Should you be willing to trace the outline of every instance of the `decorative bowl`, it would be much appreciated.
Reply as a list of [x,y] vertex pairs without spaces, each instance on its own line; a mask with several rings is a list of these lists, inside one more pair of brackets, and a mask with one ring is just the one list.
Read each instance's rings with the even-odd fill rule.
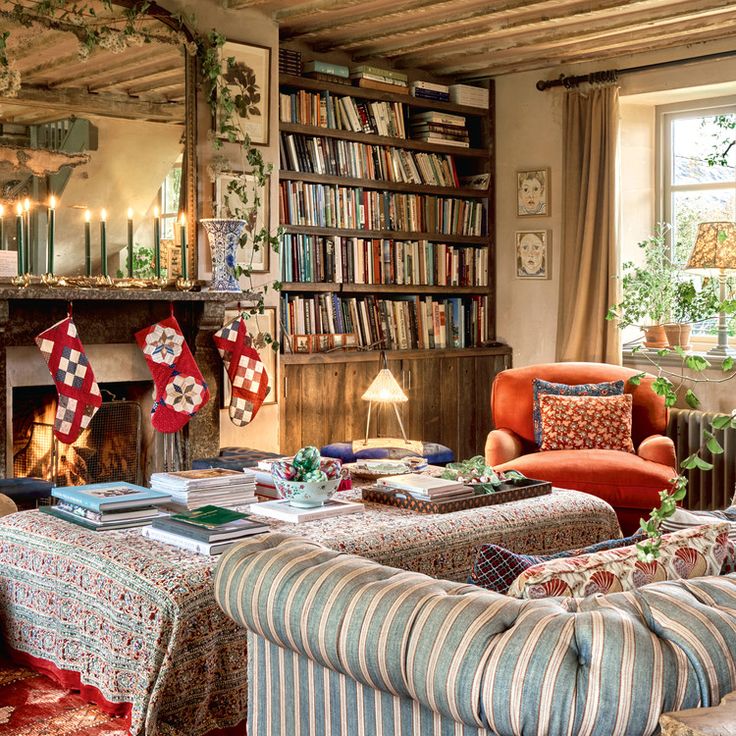
[[341,476],[323,481],[315,481],[309,482],[305,481],[285,480],[274,475],[273,478],[275,486],[281,498],[288,501],[289,505],[300,508],[313,508],[321,506],[335,494],[342,480]]

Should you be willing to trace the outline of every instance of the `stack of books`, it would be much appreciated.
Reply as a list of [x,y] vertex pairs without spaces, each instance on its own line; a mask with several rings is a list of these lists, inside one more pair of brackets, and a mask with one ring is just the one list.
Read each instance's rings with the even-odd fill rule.
[[142,533],[145,537],[200,554],[211,556],[221,554],[239,541],[250,536],[269,531],[268,526],[262,522],[251,519],[248,515],[213,505],[207,505],[196,510],[173,515],[160,517],[154,520],[152,525],[143,529]]
[[412,116],[410,126],[412,139],[434,143],[469,148],[470,144],[468,132],[466,128],[466,117],[437,111],[427,111]]
[[346,84],[349,77],[349,68],[343,65],[316,60],[305,62],[304,67],[303,76],[327,82],[339,83]]
[[450,101],[450,96],[449,87],[445,85],[424,81],[416,81],[411,83],[410,88],[411,93],[413,97],[442,101]]
[[449,96],[451,101],[457,104],[488,109],[489,105],[489,91],[485,88],[461,84],[449,85]]
[[172,502],[167,507],[177,511],[184,511],[198,508],[209,503],[228,508],[238,507],[256,502],[255,489],[256,484],[255,475],[248,469],[241,471],[218,468],[211,468],[183,471],[154,473],[151,477],[151,488],[169,494]]
[[170,494],[123,482],[109,482],[70,487],[56,487],[52,489],[52,495],[57,501],[56,506],[43,506],[40,511],[76,524],[85,528],[97,531],[132,528],[150,524],[159,514],[158,506],[171,500]]
[[434,501],[468,495],[472,493],[464,484],[457,481],[444,479],[424,474],[410,473],[382,478],[377,481],[378,490],[391,490],[401,492],[422,500],[430,500]]
[[279,49],[279,73],[299,76],[302,72],[302,57],[301,52],[294,50],[281,47]]
[[356,86],[404,94],[408,94],[408,76],[404,73],[389,69],[382,68],[369,65],[359,65],[352,68],[350,72],[350,78]]

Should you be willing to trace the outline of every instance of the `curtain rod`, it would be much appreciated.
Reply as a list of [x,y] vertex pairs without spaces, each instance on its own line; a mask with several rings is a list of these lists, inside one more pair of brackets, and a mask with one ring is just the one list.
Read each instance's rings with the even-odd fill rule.
[[736,50],[733,50],[661,62],[614,70],[600,71],[582,75],[572,75],[568,76],[561,74],[557,79],[547,80],[538,80],[535,87],[542,92],[554,87],[576,88],[580,83],[602,84],[614,82],[619,76],[651,70],[729,58],[736,56]]

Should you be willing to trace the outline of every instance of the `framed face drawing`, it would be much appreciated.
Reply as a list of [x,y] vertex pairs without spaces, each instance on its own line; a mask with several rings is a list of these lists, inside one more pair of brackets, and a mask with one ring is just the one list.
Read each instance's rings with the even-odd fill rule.
[[545,230],[536,230],[532,231],[516,231],[515,258],[516,278],[523,279],[547,279],[551,277],[550,247],[551,231]]
[[517,172],[517,217],[531,217],[546,216],[550,214],[550,168],[522,171]]

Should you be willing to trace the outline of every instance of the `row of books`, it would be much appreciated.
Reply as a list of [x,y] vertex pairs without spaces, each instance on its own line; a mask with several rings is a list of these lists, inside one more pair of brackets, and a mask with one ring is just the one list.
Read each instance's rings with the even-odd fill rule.
[[279,47],[279,74],[301,75],[303,70],[302,55],[300,51]]
[[386,230],[398,230],[408,232],[423,232],[449,235],[482,236],[486,231],[486,205],[484,200],[447,197],[369,190],[358,187],[345,187],[334,185],[314,184],[297,181],[281,181],[280,186],[280,222],[289,225],[355,229]]
[[334,293],[320,293],[312,296],[282,295],[282,315],[287,335],[332,334],[353,333],[358,347],[381,347],[392,350],[480,347],[488,341],[487,324],[488,299],[485,295],[460,298],[439,298],[410,296],[394,299],[379,299],[372,295],[364,298],[340,297]]
[[280,249],[281,267],[281,280],[285,282],[322,283],[424,285],[453,286],[488,286],[488,247],[457,246],[427,241],[409,241],[344,237],[326,237],[298,234],[283,234]]
[[150,480],[152,489],[170,495],[172,507],[182,511],[191,510],[207,504],[212,504],[228,508],[244,506],[256,502],[256,482],[255,475],[247,470],[240,472],[219,468],[212,468],[187,471],[153,473]]
[[396,182],[452,187],[461,185],[452,155],[410,151],[405,149],[335,139],[291,134],[281,134],[281,166],[283,170]]
[[464,116],[434,111],[430,111],[412,117],[410,123],[411,138],[427,142],[448,145],[452,145],[466,148],[470,146],[469,134],[466,128],[466,120]]

